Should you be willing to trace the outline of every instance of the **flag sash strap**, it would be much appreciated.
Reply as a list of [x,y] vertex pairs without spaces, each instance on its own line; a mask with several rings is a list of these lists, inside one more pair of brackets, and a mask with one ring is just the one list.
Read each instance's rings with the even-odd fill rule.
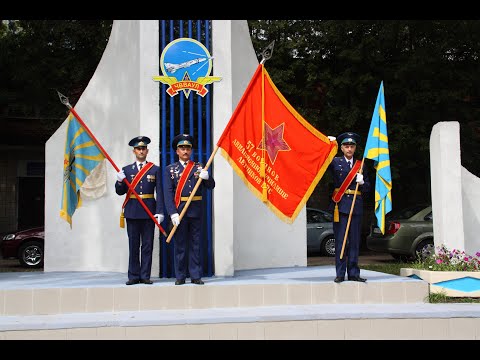
[[355,163],[347,176],[341,185],[338,189],[338,191],[334,191],[332,198],[332,200],[336,203],[338,203],[341,199],[348,187],[358,171],[360,167],[361,163],[359,160],[356,160]]
[[182,192],[190,173],[194,165],[194,161],[189,161],[180,178],[175,194],[175,203],[177,210],[179,206],[180,205],[181,197]]
[[124,202],[122,206],[122,211],[126,204],[130,199],[130,195],[132,194],[132,189],[134,189],[149,169],[153,166],[153,162],[147,162],[145,166],[138,172],[132,181],[131,186],[128,191]]

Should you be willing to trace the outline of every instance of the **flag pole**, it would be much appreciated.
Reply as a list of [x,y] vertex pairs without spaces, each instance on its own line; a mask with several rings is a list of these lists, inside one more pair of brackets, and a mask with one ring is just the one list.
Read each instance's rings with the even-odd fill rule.
[[[199,177],[196,184],[191,193],[185,205],[180,214],[179,219],[181,220],[186,212],[197,190],[201,183],[202,179]],[[262,51],[262,59],[259,65],[261,65],[263,70],[263,66],[264,62],[272,57],[275,40],[274,40]],[[205,166],[203,169],[207,171],[215,155],[219,148],[218,145],[216,145]],[[166,242],[169,243],[175,232],[178,226],[174,225],[170,232],[168,238],[167,236]],[[218,144],[222,138],[225,133],[225,130],[217,143]],[[240,100],[239,105],[244,98],[246,91]],[[235,113],[239,109],[238,105],[234,112]],[[230,124],[230,121],[227,125],[227,129]],[[247,91],[251,84],[251,83],[247,87]],[[263,163],[264,168],[266,163]],[[262,136],[262,142],[263,140],[263,134]],[[262,123],[262,128],[264,127]],[[264,161],[264,157],[262,160]],[[258,66],[257,69],[258,72]]]
[[[186,203],[179,216],[179,220],[181,220],[186,212],[201,183],[203,179],[199,177]],[[204,168],[202,169],[207,170],[208,170],[219,147],[217,146],[216,145],[206,164]],[[175,232],[178,226],[177,225],[173,225],[173,227],[170,232],[166,240],[167,243],[169,243]]]
[[[344,251],[345,247],[351,220],[352,215],[354,206],[355,204],[359,184],[357,181],[354,196],[352,202],[351,208],[350,210],[347,224],[343,241],[340,255],[340,259],[343,259]],[[362,173],[363,171],[364,159],[366,158],[362,158],[362,162],[361,164],[359,173]]]
[[265,130],[265,114],[264,79],[264,63],[272,57],[275,40],[273,40],[262,52],[262,59],[260,63],[262,67],[262,112],[261,116],[262,124],[262,155],[260,163],[260,176],[263,180],[262,189],[262,202],[268,202],[267,193],[267,185],[265,181],[266,172],[265,174],[266,166],[265,155],[266,151]]
[[[82,126],[95,143],[102,153],[110,162],[117,172],[121,171],[117,166],[86,125],[74,109],[69,102],[68,98],[62,94],[57,90],[57,93],[59,97],[61,102],[68,107],[70,111],[76,118],[80,122]],[[154,222],[164,236],[168,236],[163,228],[157,221],[143,201],[142,199],[131,185],[125,177],[123,181],[124,181],[140,203],[150,217]]]

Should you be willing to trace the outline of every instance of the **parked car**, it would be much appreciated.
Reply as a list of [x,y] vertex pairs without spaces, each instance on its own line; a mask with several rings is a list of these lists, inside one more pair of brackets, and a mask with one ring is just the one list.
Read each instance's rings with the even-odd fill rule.
[[43,266],[44,260],[44,228],[43,226],[10,233],[5,235],[0,243],[2,256],[4,259],[11,258],[17,258],[23,267],[39,268]]
[[416,259],[420,256],[422,258],[434,253],[434,243],[432,213],[432,209],[431,205],[426,204],[424,205],[417,205],[406,208],[398,212],[394,212],[387,214],[386,219],[385,234],[382,234],[376,223],[371,225],[371,230],[366,240],[367,248],[373,251],[389,253],[397,260],[406,261],[411,261]]
[[333,231],[333,215],[326,211],[313,208],[307,208],[307,255],[320,254],[333,257],[335,254],[335,239]]

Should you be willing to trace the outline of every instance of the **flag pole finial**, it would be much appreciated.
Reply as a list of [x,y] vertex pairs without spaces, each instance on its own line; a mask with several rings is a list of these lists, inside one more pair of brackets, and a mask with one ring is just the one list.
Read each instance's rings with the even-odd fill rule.
[[67,97],[62,94],[57,90],[56,90],[60,100],[62,104],[66,105],[68,108],[72,108],[69,102],[68,97]]
[[262,57],[261,64],[263,64],[272,57],[275,40],[273,40],[262,52]]

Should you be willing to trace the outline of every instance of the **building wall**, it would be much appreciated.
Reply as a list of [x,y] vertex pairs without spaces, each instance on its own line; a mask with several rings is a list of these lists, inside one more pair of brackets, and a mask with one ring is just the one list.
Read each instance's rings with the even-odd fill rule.
[[42,168],[33,173],[28,170],[30,164],[37,164],[43,168],[45,159],[44,158],[44,147],[29,147],[21,146],[17,147],[11,146],[0,146],[0,234],[5,232],[17,230],[21,222],[19,218],[18,200],[19,194],[18,177],[43,177],[44,173]]

